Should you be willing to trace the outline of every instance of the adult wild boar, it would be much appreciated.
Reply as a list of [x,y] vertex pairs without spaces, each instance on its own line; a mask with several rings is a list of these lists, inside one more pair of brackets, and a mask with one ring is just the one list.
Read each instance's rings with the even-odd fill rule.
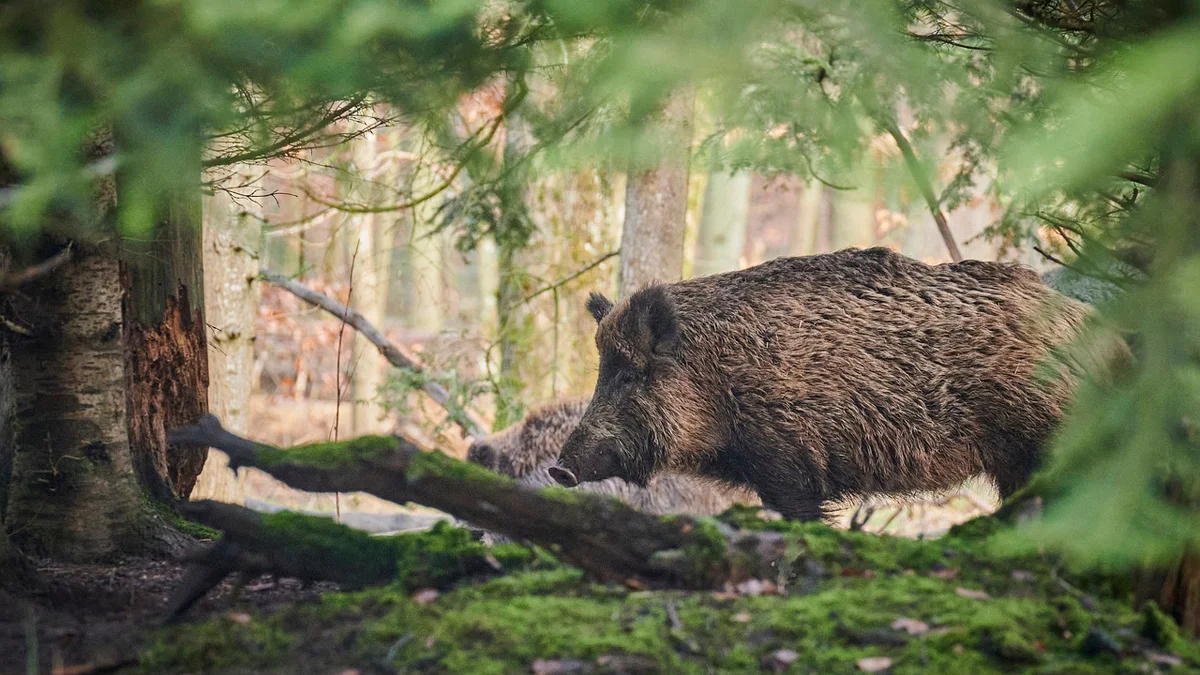
[[870,494],[901,495],[952,488],[977,473],[989,474],[1004,497],[1025,484],[1078,379],[1081,363],[1076,358],[1060,358],[1052,378],[1038,378],[1039,365],[1055,345],[1069,341],[1081,331],[1089,308],[1047,288],[1032,271],[1017,265],[974,261],[931,266],[880,248],[774,260],[745,270],[648,287],[616,305],[595,293],[586,305],[598,323],[599,373],[594,396],[551,473],[563,486],[617,477],[643,485],[662,470],[686,472],[756,489],[764,504],[794,519],[819,519],[827,502]]
[[[473,443],[468,451],[468,460],[514,478],[527,487],[536,488],[557,485],[547,470],[557,462],[562,446],[581,419],[587,406],[588,400],[568,400],[549,404],[533,410],[521,422]],[[646,486],[635,485],[617,478],[581,485],[578,489],[617,498],[640,510],[657,515],[674,514],[713,515],[722,513],[735,504],[758,505],[759,501],[752,491],[731,487],[710,479],[667,472],[655,478]]]

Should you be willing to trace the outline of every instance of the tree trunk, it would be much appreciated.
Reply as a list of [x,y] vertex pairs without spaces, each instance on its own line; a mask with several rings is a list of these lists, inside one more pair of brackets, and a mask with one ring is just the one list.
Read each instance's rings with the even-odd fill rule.
[[[206,411],[207,369],[200,254],[199,190],[179,198],[145,239],[93,246],[75,244],[75,260],[23,288],[39,310],[35,336],[13,344],[12,368],[15,391],[14,445],[7,519],[15,543],[28,552],[63,560],[93,560],[173,542],[152,536],[159,533],[142,500],[143,494],[168,502],[188,496],[207,454],[204,448],[168,449],[164,430],[194,421]],[[97,204],[101,213],[112,206],[113,185],[99,185]]]
[[[386,221],[382,214],[363,214],[358,217],[358,257],[354,269],[352,306],[375,326],[384,327],[388,302],[390,262],[392,250],[391,229],[386,227]],[[353,338],[351,364],[351,389],[353,396],[351,433],[355,436],[380,432],[385,411],[379,400],[379,392],[384,382],[387,365],[378,354],[378,350],[356,330]],[[361,172],[375,164],[379,151],[388,149],[391,135],[376,131],[369,133],[357,142],[361,147],[357,163]],[[378,190],[365,190],[368,204],[376,202]],[[386,173],[380,177],[373,174],[363,177],[382,182],[390,182]]]
[[738,269],[745,242],[747,219],[750,200],[751,174],[745,171],[731,173],[715,170],[709,174],[704,196],[695,256],[694,276],[704,276]]
[[1154,601],[1165,612],[1174,618],[1183,630],[1193,637],[1200,637],[1200,554],[1192,552],[1180,556],[1176,563],[1165,571],[1161,570],[1145,571],[1138,576],[1136,600],[1139,605],[1147,601]]
[[[437,207],[436,199],[432,199],[411,209],[411,225],[407,254],[410,288],[407,322],[410,328],[422,331],[437,332],[442,326],[442,256],[443,250],[441,233],[434,233],[434,219]],[[428,170],[419,170],[411,189],[413,195],[424,195],[434,188],[437,182]]]
[[13,370],[16,393],[15,444],[7,521],[19,545],[32,553],[63,560],[86,560],[110,556],[126,545],[139,513],[140,498],[134,455],[131,449],[126,376],[128,337],[122,327],[122,269],[114,249],[79,251],[74,262],[31,285],[26,291],[40,301],[47,332],[13,346]]
[[815,181],[810,181],[804,187],[799,202],[796,226],[791,235],[788,252],[789,256],[803,256],[815,254],[817,250],[817,236],[821,223],[821,216],[825,194],[825,187]]
[[127,254],[121,271],[125,292],[124,303],[129,440],[141,485],[155,498],[167,502],[188,497],[204,465],[208,450],[201,448],[167,448],[165,430],[197,419],[207,411],[208,362],[204,308],[200,193],[178,197],[147,242],[122,242]]
[[673,282],[681,279],[683,264],[683,246],[687,204],[687,191],[694,98],[694,92],[689,89],[675,94],[666,105],[663,118],[665,130],[678,142],[656,167],[631,175],[627,181],[624,224],[621,243],[619,297],[625,298],[637,290],[654,282]]
[[[231,428],[248,434],[249,409],[253,382],[256,321],[261,286],[257,279],[260,257],[262,218],[261,204],[252,200],[235,201],[227,192],[220,191],[206,199],[203,238],[205,293],[205,313],[208,325],[208,339],[213,347],[207,351],[210,380],[208,407]],[[228,469],[227,458],[218,451],[210,451],[203,469],[191,494],[191,499],[209,499],[239,504],[244,502],[244,472],[235,473]],[[248,167],[234,173],[236,185],[248,183],[252,178]]]

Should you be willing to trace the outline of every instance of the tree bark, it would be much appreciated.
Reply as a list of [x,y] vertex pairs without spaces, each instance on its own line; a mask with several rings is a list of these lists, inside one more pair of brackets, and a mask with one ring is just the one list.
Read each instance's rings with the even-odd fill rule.
[[130,445],[141,485],[156,499],[166,502],[187,498],[203,468],[208,452],[202,447],[167,449],[165,430],[191,422],[207,412],[208,362],[204,308],[201,218],[201,202],[198,188],[194,194],[179,196],[157,224],[148,242],[123,241],[124,334],[126,341],[127,408]]
[[619,297],[625,298],[637,290],[655,282],[669,283],[680,280],[683,270],[683,247],[687,205],[687,191],[693,118],[694,93],[691,89],[675,93],[665,106],[663,116],[664,130],[675,144],[654,168],[632,174],[627,181],[624,223],[621,242]]
[[[207,350],[210,381],[207,406],[237,433],[247,433],[253,379],[257,312],[261,286],[258,275],[262,227],[261,204],[253,200],[236,200],[226,191],[218,191],[205,200],[203,241],[205,293],[205,312],[211,349]],[[210,499],[239,504],[244,502],[243,476],[228,470],[227,460],[221,452],[209,452],[203,469],[190,496],[194,499]],[[253,178],[249,167],[241,167],[233,173],[235,184],[248,184]]]
[[113,555],[125,546],[139,515],[139,486],[130,443],[126,369],[127,336],[122,328],[122,268],[114,249],[81,251],[74,262],[27,287],[27,293],[40,301],[45,332],[14,345],[13,372],[16,389],[15,444],[7,521],[17,543],[29,552],[61,560],[89,560]]
[[694,271],[694,276],[704,276],[738,269],[745,243],[747,219],[750,200],[751,174],[745,171],[730,173],[719,170],[710,172],[705,190],[696,249]]
[[790,256],[802,256],[811,255],[817,252],[817,237],[821,222],[823,203],[826,198],[825,187],[816,181],[809,181],[804,187],[800,197],[796,225],[790,237],[788,252]]

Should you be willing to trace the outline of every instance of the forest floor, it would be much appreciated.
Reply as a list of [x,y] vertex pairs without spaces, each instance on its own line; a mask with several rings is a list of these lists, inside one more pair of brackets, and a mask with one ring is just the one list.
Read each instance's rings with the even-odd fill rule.
[[[761,518],[753,509],[740,509],[721,517],[732,526],[782,531],[789,542],[789,560],[777,579],[754,580],[720,592],[644,591],[594,583],[546,555],[503,557],[507,569],[484,578],[466,578],[439,590],[396,584],[347,594],[325,584],[303,590],[297,582],[254,580],[235,598],[232,585],[224,583],[189,613],[186,623],[163,630],[157,626],[168,595],[182,574],[173,563],[128,561],[114,566],[43,566],[41,590],[30,598],[0,598],[0,673],[26,673],[26,645],[36,642],[41,672],[84,673],[69,667],[135,660],[119,672],[166,673],[310,673],[328,675],[383,673],[530,673],[552,675],[591,673],[863,673],[973,675],[1024,673],[1087,675],[1106,673],[1200,673],[1200,643],[1180,637],[1174,623],[1151,606],[1135,611],[1123,576],[1073,571],[1056,559],[1037,553],[1008,551],[986,536],[996,526],[982,518],[933,541],[875,535]],[[462,532],[443,526],[417,537],[443,537],[449,551],[468,551]]]
[[[160,626],[169,597],[184,575],[184,566],[174,561],[129,558],[108,564],[42,564],[36,566],[37,586],[17,595],[0,590],[0,675],[13,675],[56,672],[65,675],[84,665],[100,667],[129,660],[152,632]],[[240,618],[250,612],[261,614],[319,599],[322,594],[338,590],[333,584],[314,584],[305,589],[297,580],[261,578],[249,581],[238,593],[229,579],[213,590],[193,608],[188,618],[195,620],[216,616]],[[30,648],[36,649],[37,657],[30,661]]]

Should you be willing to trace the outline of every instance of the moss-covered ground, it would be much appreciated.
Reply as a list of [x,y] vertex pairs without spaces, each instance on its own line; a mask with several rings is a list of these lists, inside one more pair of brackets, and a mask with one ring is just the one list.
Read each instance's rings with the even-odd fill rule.
[[[761,520],[745,508],[723,516],[742,527],[776,529],[788,535],[792,560],[776,579],[723,592],[643,592],[591,583],[579,572],[542,555],[504,554],[505,575],[460,582],[438,594],[413,587],[414,576],[384,588],[325,595],[319,601],[268,615],[227,615],[163,631],[142,651],[140,667],[143,672],[284,672],[517,673],[714,673],[775,672],[827,674],[869,672],[981,675],[1005,673],[1075,674],[1173,672],[1200,672],[1200,644],[1180,637],[1173,623],[1152,606],[1135,610],[1122,577],[1072,571],[1048,556],[1004,554],[988,544],[990,523],[976,520],[935,541],[918,541],[834,530],[822,525]],[[457,532],[442,527],[438,534],[454,544],[442,550],[426,544],[412,551],[453,557],[454,551],[473,552]]]

